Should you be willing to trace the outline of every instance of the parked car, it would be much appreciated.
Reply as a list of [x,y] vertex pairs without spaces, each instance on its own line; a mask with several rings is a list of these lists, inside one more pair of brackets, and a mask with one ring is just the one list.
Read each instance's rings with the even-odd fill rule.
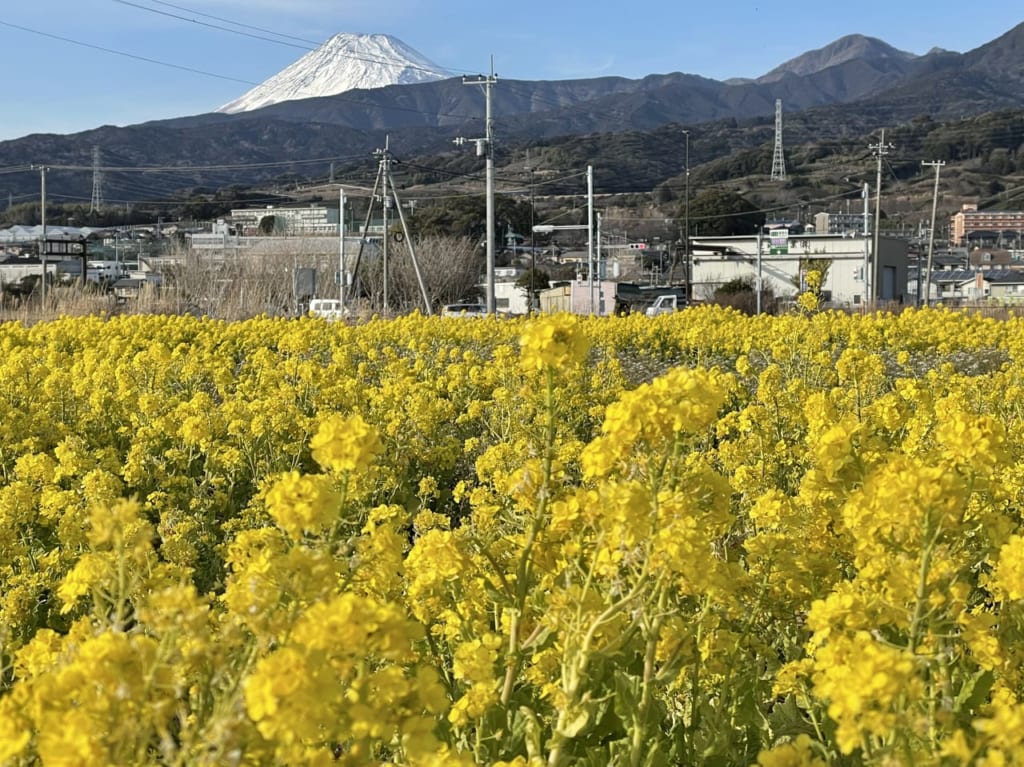
[[441,317],[483,317],[487,315],[486,305],[475,303],[457,303],[446,305],[442,308]]

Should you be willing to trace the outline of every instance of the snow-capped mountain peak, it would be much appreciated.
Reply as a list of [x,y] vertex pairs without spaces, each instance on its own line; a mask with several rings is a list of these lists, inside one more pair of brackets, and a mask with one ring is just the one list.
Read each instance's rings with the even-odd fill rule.
[[444,79],[453,76],[395,37],[384,34],[356,34],[342,33],[336,35],[283,70],[235,100],[219,108],[217,112],[232,113],[250,111],[278,102],[333,95],[351,90],[376,88],[397,84],[406,84]]

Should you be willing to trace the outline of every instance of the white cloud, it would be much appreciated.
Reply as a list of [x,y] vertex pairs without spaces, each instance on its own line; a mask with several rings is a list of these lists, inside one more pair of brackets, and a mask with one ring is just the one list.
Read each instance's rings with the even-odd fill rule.
[[580,79],[604,76],[610,74],[616,74],[617,58],[613,55],[608,55],[602,59],[597,59],[591,54],[576,56],[558,56],[549,62],[550,75],[545,79]]

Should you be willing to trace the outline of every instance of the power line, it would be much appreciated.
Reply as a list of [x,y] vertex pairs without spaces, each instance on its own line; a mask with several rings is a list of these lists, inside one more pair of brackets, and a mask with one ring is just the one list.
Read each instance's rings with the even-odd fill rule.
[[152,3],[196,14],[205,18],[209,18],[237,26],[262,32],[315,45],[320,45],[317,42],[309,39],[294,36],[268,29],[244,23],[237,20],[229,19],[209,14],[183,6],[161,0],[148,0]]
[[[99,169],[104,172],[141,173],[151,172],[180,173],[189,173],[199,171],[238,170],[324,163],[335,161],[362,159],[364,155],[359,155],[326,157],[257,163],[245,163],[202,166],[190,165],[168,166],[104,166]],[[94,166],[70,165],[49,165],[51,169],[75,171],[92,170]]]
[[[5,26],[63,42],[128,58],[205,76],[236,82],[251,86],[258,86],[262,84],[253,81],[215,73],[175,64],[85,42],[0,20],[0,26]],[[404,112],[435,117],[451,117],[469,122],[479,119],[464,114],[437,112],[349,98],[339,94],[335,94],[330,97],[335,100],[386,111]]]
[[[114,0],[114,2],[146,11],[230,33],[309,51],[321,47],[323,43],[279,33],[265,28],[247,24],[236,20],[215,16],[161,0],[148,1],[233,25],[228,27],[203,22],[145,6],[128,0]],[[436,70],[411,64],[405,59],[360,56],[354,54],[346,53],[342,55],[346,58],[373,63],[393,64],[401,63],[410,69],[431,73]],[[536,95],[536,89],[528,91],[523,87],[517,87],[514,81],[509,81],[509,90],[528,93],[534,102],[550,105],[556,109],[565,107],[561,102]],[[300,41],[307,45],[300,45],[244,32],[234,27],[241,27],[268,34]],[[618,120],[628,125],[629,114],[625,112],[604,112],[590,111],[593,115],[606,117]],[[445,70],[454,73],[468,73],[473,71],[445,66]],[[457,116],[437,112],[436,116]]]
[[[226,23],[232,25],[228,27],[208,23],[164,11],[126,0],[113,0],[117,3],[160,15],[230,33],[309,51],[321,47],[323,43],[308,39],[280,33],[269,29],[248,24],[235,20],[216,16],[178,5],[160,0],[150,0],[148,1]],[[436,70],[411,63],[405,59],[383,56],[375,57],[344,53],[343,58],[379,64],[402,64],[408,68],[433,74]],[[299,41],[301,45],[245,32],[234,27],[241,27],[267,34]],[[468,72],[471,70],[456,70],[444,66],[445,70],[453,72]]]
[[219,74],[159,60],[76,40],[4,21],[0,21],[0,25],[79,46],[149,63],[205,76],[252,85],[259,85],[259,83],[239,78]]
[[189,18],[165,11],[149,7],[126,0],[114,0],[114,2],[159,15],[234,34],[246,37],[304,50],[312,50],[308,45],[302,45],[251,33],[215,24],[204,22],[194,18]]

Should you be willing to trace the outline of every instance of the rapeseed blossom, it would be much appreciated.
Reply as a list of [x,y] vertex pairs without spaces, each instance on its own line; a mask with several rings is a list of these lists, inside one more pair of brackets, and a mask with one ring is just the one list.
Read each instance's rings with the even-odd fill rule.
[[310,441],[310,447],[314,458],[324,469],[338,473],[347,472],[365,472],[381,450],[380,440],[375,430],[367,423],[358,412],[346,418],[336,414],[321,423],[316,433]]
[[237,324],[181,317],[108,317],[0,328],[0,764],[131,764],[567,765],[572,763],[774,765],[1008,764],[1021,761],[1024,688],[1024,532],[1019,511],[1024,493],[1024,321],[942,310],[853,315],[815,310],[752,318],[711,306],[661,318],[544,316],[498,323],[444,323],[424,316],[346,326],[258,318]]
[[520,338],[521,352],[520,363],[526,370],[550,370],[568,373],[573,366],[580,364],[586,359],[591,343],[585,334],[579,319],[569,314],[558,314],[542,318],[526,325]]

